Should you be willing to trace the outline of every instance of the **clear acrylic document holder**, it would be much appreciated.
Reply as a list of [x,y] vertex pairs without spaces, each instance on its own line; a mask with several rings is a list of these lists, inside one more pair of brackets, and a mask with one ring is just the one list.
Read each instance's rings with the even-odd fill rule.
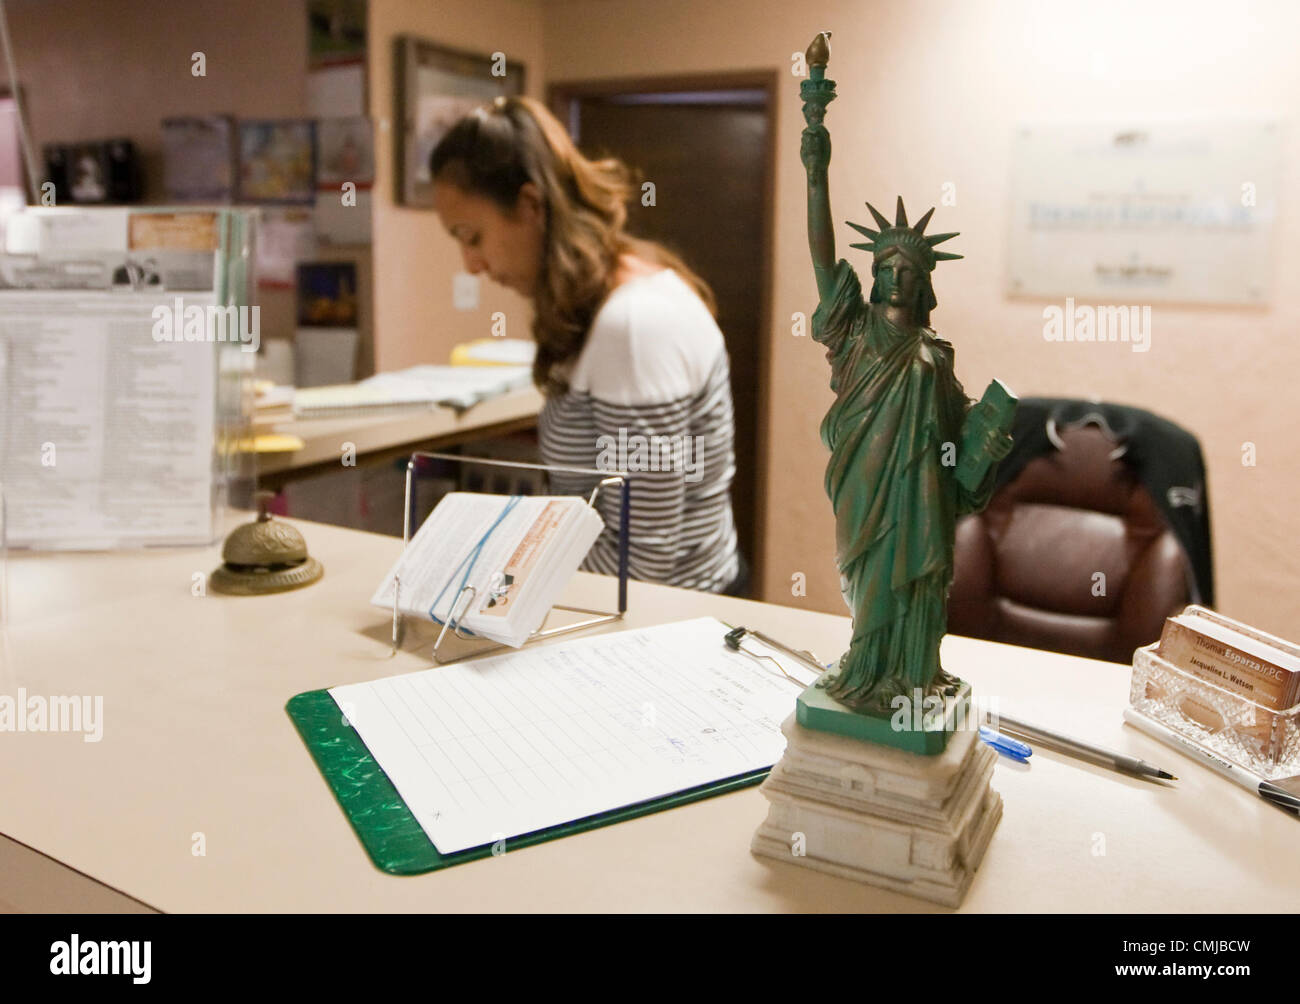
[[[409,544],[412,534],[412,510],[414,505],[416,468],[419,460],[426,459],[495,467],[593,476],[598,480],[586,503],[594,509],[601,491],[617,489],[620,493],[620,510],[618,544],[618,583],[617,610],[612,612],[555,604],[552,609],[588,615],[587,619],[551,628],[541,627],[529,637],[528,642],[574,632],[621,620],[627,610],[629,509],[630,483],[628,472],[495,460],[441,453],[417,451],[411,454],[406,466],[403,524],[403,544]],[[434,643],[432,654],[435,662],[448,663],[509,647],[499,643],[488,643],[489,647],[447,659],[440,658],[439,651],[449,630],[459,639],[466,642],[482,642],[486,640],[464,633],[458,621],[473,602],[476,589],[466,584],[458,596]],[[392,613],[392,648],[395,653],[400,648],[404,629],[404,617],[399,608],[401,584],[399,577],[395,583]]]
[[[145,547],[208,546],[221,539],[228,504],[252,483],[252,344],[216,336],[215,319],[242,315],[256,322],[253,268],[258,210],[195,206],[76,207],[75,211],[28,207],[21,215],[33,220],[85,218],[89,223],[122,216],[124,229],[136,217],[211,216],[216,242],[210,291],[185,284],[172,290],[143,278],[152,257],[175,250],[64,247],[54,238],[39,254],[5,255],[6,263],[22,262],[34,276],[0,292],[0,350],[7,340],[8,377],[0,376],[0,444],[0,479],[8,484],[8,547],[35,551],[135,549]],[[138,512],[155,503],[143,474],[133,488],[128,477],[86,475],[79,464],[35,466],[45,434],[32,428],[17,391],[31,392],[31,380],[46,380],[50,385],[41,393],[48,409],[74,414],[82,402],[77,389],[85,378],[103,382],[103,373],[76,374],[93,363],[73,353],[61,364],[68,379],[50,382],[47,374],[19,373],[20,344],[5,336],[6,320],[29,315],[37,321],[13,326],[24,342],[42,336],[35,324],[75,324],[90,320],[111,322],[108,356],[148,363],[150,358],[165,359],[183,339],[180,329],[170,341],[155,334],[159,307],[170,317],[185,299],[220,309],[204,311],[202,342],[210,342],[211,359],[203,359],[202,373],[212,381],[213,412],[211,429],[179,423],[170,426],[167,450],[198,457],[209,470],[194,484],[207,495],[202,527],[194,520],[179,528],[160,517],[152,523],[139,518],[129,530],[122,530],[122,512]],[[87,499],[75,512],[84,522],[52,530],[30,527],[46,496]],[[82,288],[66,277],[87,271],[114,273],[111,287]],[[132,421],[163,423],[149,411],[156,405],[148,401],[125,406],[133,412],[117,423],[128,430]],[[110,453],[131,435],[105,440],[104,450]],[[107,414],[94,419],[96,433],[114,422]],[[64,279],[46,285],[40,266]],[[185,351],[207,352],[202,344],[186,347]],[[139,315],[122,313],[138,303]]]

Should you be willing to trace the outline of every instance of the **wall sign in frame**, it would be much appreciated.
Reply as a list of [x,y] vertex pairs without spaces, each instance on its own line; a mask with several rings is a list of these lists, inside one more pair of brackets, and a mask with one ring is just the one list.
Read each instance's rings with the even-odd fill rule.
[[1279,123],[1265,119],[1237,118],[1118,124],[1068,123],[1025,125],[1018,129],[1013,143],[1007,290],[1011,296],[1070,298],[1103,304],[1196,303],[1261,306],[1270,301],[1274,226],[1277,215],[1282,141]]
[[462,116],[500,95],[518,95],[524,92],[525,66],[502,55],[471,53],[436,45],[412,36],[399,36],[395,39],[396,97],[395,121],[401,125],[396,131],[395,163],[397,167],[396,190],[400,204],[422,208],[432,207],[432,182],[428,167],[429,155],[446,131]]

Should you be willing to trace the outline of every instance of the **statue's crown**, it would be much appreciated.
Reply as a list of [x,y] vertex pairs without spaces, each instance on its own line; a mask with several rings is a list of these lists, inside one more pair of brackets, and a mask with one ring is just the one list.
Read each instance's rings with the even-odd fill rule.
[[893,225],[868,202],[867,206],[880,230],[873,230],[848,221],[849,226],[871,239],[871,243],[856,243],[849,246],[872,252],[874,258],[879,258],[888,249],[895,246],[922,265],[929,271],[933,270],[937,261],[961,259],[962,255],[932,250],[934,246],[957,236],[957,232],[925,236],[924,231],[934,211],[933,207],[921,217],[914,226],[909,226],[901,196],[897,200],[896,220]]

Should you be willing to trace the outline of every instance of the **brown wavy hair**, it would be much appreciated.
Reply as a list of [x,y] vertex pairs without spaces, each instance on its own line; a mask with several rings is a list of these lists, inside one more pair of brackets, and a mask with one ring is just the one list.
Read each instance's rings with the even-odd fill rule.
[[533,335],[537,345],[533,381],[547,395],[567,392],[567,366],[583,349],[593,317],[612,289],[619,256],[628,253],[677,272],[716,316],[716,304],[709,286],[667,247],[626,233],[627,203],[638,190],[630,169],[614,157],[589,161],[575,147],[561,123],[539,102],[529,97],[503,97],[461,119],[444,136],[430,155],[431,177],[490,200],[507,215],[514,213],[522,184],[532,181],[541,194],[545,215],[543,259],[534,294]]

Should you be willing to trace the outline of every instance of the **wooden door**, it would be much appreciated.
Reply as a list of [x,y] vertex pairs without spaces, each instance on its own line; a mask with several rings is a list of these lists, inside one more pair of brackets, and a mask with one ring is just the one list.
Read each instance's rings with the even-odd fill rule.
[[740,548],[752,568],[751,586],[760,581],[761,541],[769,304],[772,154],[774,101],[767,78],[744,81],[732,78],[557,84],[552,87],[552,105],[587,157],[615,155],[635,171],[642,182],[653,182],[653,206],[638,198],[630,204],[628,229],[635,235],[659,241],[677,252],[711,287],[717,300],[717,318],[729,351],[736,422],[736,474],[732,495]]

